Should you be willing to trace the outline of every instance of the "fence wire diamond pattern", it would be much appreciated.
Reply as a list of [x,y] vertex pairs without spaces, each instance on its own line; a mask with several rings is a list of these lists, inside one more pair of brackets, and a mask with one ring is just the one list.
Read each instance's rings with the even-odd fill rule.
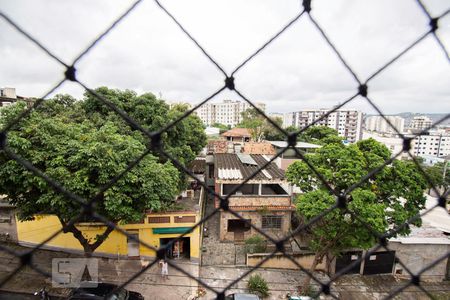
[[[30,251],[23,253],[19,253],[0,243],[0,250],[20,259],[20,265],[0,282],[0,288],[26,266],[49,278],[52,276],[32,262],[36,251],[70,226],[78,222],[86,215],[118,231],[129,239],[138,242],[142,246],[156,251],[157,258],[140,271],[134,274],[118,288],[124,287],[138,277],[155,264],[159,258],[163,258],[167,247],[184,237],[187,233],[182,234],[170,243],[158,249],[131,235],[95,211],[94,207],[97,197],[90,199],[83,199],[65,188],[8,147],[8,131],[19,124],[32,111],[41,105],[45,99],[68,80],[78,84],[125,120],[132,128],[141,131],[150,141],[149,149],[129,164],[127,168],[118,174],[97,192],[98,196],[110,188],[152,151],[156,151],[169,160],[181,171],[194,179],[210,194],[220,199],[220,207],[205,216],[191,228],[191,231],[203,224],[221,210],[228,211],[237,218],[245,222],[274,245],[275,249],[269,256],[230,283],[221,291],[210,286],[199,278],[187,272],[175,264],[168,262],[171,266],[216,294],[218,299],[224,299],[227,291],[277,253],[281,253],[321,287],[317,294],[325,294],[337,299],[336,295],[331,289],[331,284],[348,271],[379,249],[389,250],[387,241],[405,226],[437,207],[446,207],[446,198],[449,192],[441,194],[410,151],[412,138],[405,136],[394,127],[370,96],[370,82],[428,36],[432,36],[446,59],[450,61],[448,52],[438,35],[439,21],[450,13],[450,9],[437,16],[432,16],[420,0],[415,1],[429,21],[429,27],[412,43],[375,71],[365,80],[360,79],[344,58],[345,54],[340,52],[326,33],[326,29],[321,26],[311,13],[312,9],[310,0],[303,0],[300,12],[257,50],[234,69],[231,73],[227,73],[194,37],[160,1],[154,0],[158,6],[202,52],[208,59],[224,76],[224,81],[219,83],[216,91],[176,120],[155,132],[149,132],[104,96],[99,94],[77,78],[77,63],[124,20],[131,17],[129,13],[138,9],[142,0],[138,0],[131,5],[70,63],[65,62],[8,16],[0,10],[0,17],[16,30],[18,34],[22,35],[37,46],[43,52],[60,64],[65,67],[64,75],[58,83],[17,117],[0,130],[0,150],[34,174],[47,182],[55,191],[80,204],[83,208],[79,215]],[[301,19],[306,19],[311,23],[345,68],[352,76],[357,86],[354,95],[345,100],[311,124],[293,133],[288,133],[265,114],[262,110],[246,97],[235,82],[238,71],[243,68],[288,29]],[[227,89],[232,90],[252,107],[285,136],[288,146],[267,162],[226,196],[218,195],[182,164],[165,151],[161,135],[211,99]],[[356,184],[350,187],[343,193],[334,190],[321,174],[295,147],[298,135],[359,96],[363,97],[371,107],[381,115],[403,140],[403,150],[371,171]],[[293,149],[317,176],[335,197],[336,203],[308,222],[281,239],[277,240],[269,236],[260,228],[249,222],[229,207],[229,196],[254,177],[288,149]],[[432,186],[433,191],[440,196],[434,206],[414,217],[398,228],[393,228],[386,232],[376,232],[355,213],[347,208],[347,197],[351,191],[380,171],[402,153],[407,153],[417,166],[424,177]],[[364,224],[378,240],[378,244],[363,256],[338,272],[327,281],[322,281],[295,261],[285,250],[284,245],[294,235],[303,231],[335,209],[342,209]],[[411,272],[402,261],[396,258],[399,263],[410,275],[410,281],[388,294],[387,299],[393,298],[411,285],[415,285],[432,299],[433,297],[421,284],[421,275],[450,256],[450,251],[417,273]],[[447,115],[433,124],[435,126],[449,119],[450,114]],[[416,134],[416,136],[426,132],[428,128]]]

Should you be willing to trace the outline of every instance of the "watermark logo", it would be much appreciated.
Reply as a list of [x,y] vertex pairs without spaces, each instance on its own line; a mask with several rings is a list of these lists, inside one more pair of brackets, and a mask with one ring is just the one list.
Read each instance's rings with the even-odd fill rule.
[[98,260],[95,258],[54,258],[52,261],[52,283],[53,287],[62,288],[94,287],[97,287],[98,283]]

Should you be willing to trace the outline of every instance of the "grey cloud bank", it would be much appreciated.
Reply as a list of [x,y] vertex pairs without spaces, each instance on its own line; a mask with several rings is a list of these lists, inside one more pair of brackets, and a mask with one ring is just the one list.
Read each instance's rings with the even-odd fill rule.
[[[209,96],[223,85],[224,76],[178,28],[153,1],[143,1],[136,9],[76,65],[79,79],[91,87],[104,86],[161,94],[164,99],[197,103]],[[250,100],[266,102],[268,112],[284,112],[307,108],[331,107],[345,100],[356,92],[357,84],[305,14],[289,29],[240,70],[236,74],[236,86]],[[428,21],[415,1],[317,1],[313,3],[312,14],[362,82],[428,30]],[[301,11],[301,1],[206,1],[161,1],[167,8],[199,42],[212,57],[229,73]],[[117,17],[131,5],[131,1],[12,1],[0,0],[2,11],[68,64]],[[421,112],[450,112],[450,67],[445,55],[431,35],[369,83],[369,94],[374,101],[386,114],[406,111]],[[40,97],[62,78],[64,69],[0,18],[0,29],[2,33],[0,85],[15,87],[19,95]],[[438,35],[446,47],[450,47],[450,14],[440,20]],[[423,1],[433,15],[440,15],[449,8],[447,1]],[[66,83],[55,92],[81,97],[83,90],[74,83]],[[364,99],[359,98],[347,105],[370,113],[374,112]],[[240,99],[234,92],[225,91],[212,100]]]

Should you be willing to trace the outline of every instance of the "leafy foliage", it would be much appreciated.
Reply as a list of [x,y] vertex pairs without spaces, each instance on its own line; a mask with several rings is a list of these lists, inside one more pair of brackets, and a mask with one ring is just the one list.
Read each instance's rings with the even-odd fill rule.
[[[441,187],[446,191],[450,186],[450,163],[447,161],[443,162],[440,162],[433,165],[432,166],[422,165],[422,167],[429,177],[435,187]],[[430,188],[433,186],[429,183],[428,186]],[[445,164],[447,164],[446,168]]]
[[[153,94],[149,93],[138,95],[134,92],[129,90],[124,91],[103,87],[96,89],[96,93],[105,97],[112,102],[119,108],[123,110],[141,126],[151,132],[157,131],[179,118],[188,110],[187,106],[182,104],[176,105],[171,108],[162,100],[156,98]],[[192,114],[178,122],[166,132],[162,134],[162,141],[166,151],[184,165],[186,165],[195,158],[196,154],[199,153],[206,144],[206,137],[201,120],[196,116]],[[99,123],[105,122],[111,120],[120,125],[121,130],[125,133],[135,132],[141,135],[139,132],[135,131],[113,111],[105,106],[98,98],[87,92],[86,91],[83,106],[88,115]],[[141,136],[141,140],[144,144],[148,138]]]
[[254,274],[256,275],[251,275],[248,282],[248,288],[249,292],[258,294],[262,297],[266,297],[269,296],[269,288],[266,280],[259,274]]
[[[311,239],[310,247],[316,252],[316,262],[321,261],[325,255],[335,255],[343,250],[351,248],[360,248],[367,249],[373,246],[376,242],[373,232],[364,225],[360,220],[369,225],[374,230],[381,233],[393,226],[399,226],[418,213],[424,206],[425,202],[424,191],[427,185],[424,179],[413,162],[396,160],[386,166],[379,172],[364,182],[360,183],[361,179],[372,170],[382,165],[391,155],[390,151],[382,144],[372,139],[364,140],[346,147],[331,135],[319,135],[314,142],[325,144],[313,154],[307,154],[306,159],[320,173],[331,188],[341,194],[354,185],[359,185],[349,193],[347,209],[334,209],[310,227]],[[304,192],[297,197],[296,203],[298,216],[306,223],[316,217],[336,203],[336,197],[330,192],[328,188],[308,166],[304,161],[297,161],[288,168],[286,174],[289,181],[299,187]],[[410,229],[406,226],[398,233],[403,234],[409,233]],[[420,226],[422,221],[418,218],[412,224]]]
[[[146,210],[160,211],[174,205],[174,200],[180,189],[184,184],[183,177],[171,162],[155,153],[147,155],[138,165],[128,172],[112,187],[100,195],[96,195],[101,187],[105,185],[147,149],[147,139],[139,132],[131,128],[119,117],[98,103],[91,95],[86,93],[83,101],[77,101],[69,95],[58,95],[53,99],[45,102],[27,118],[23,119],[18,127],[8,132],[8,146],[17,154],[26,159],[52,179],[60,183],[66,189],[88,200],[97,197],[95,211],[114,222],[135,222],[141,220]],[[22,220],[31,220],[37,214],[55,214],[64,225],[81,212],[81,205],[56,192],[44,181],[1,152],[0,157],[0,194],[6,194],[10,202],[19,208],[18,217]],[[131,91],[121,91],[101,88],[96,91],[105,96],[145,126],[149,130],[154,131],[184,113],[186,107],[176,107],[170,110],[164,102],[155,98],[152,94],[137,95]],[[175,126],[164,138],[168,151],[185,164],[190,162],[205,143],[205,138],[200,120],[196,117],[188,117]],[[5,124],[25,109],[25,103],[18,103],[1,110],[0,125]],[[94,245],[89,246],[76,226],[69,229],[83,245],[86,251],[95,249]],[[105,237],[99,237],[97,247]]]
[[245,247],[246,253],[263,253],[266,251],[267,247],[267,243],[265,239],[261,236],[259,235],[255,235],[251,237],[250,237],[245,240]]
[[[320,145],[335,144],[342,144],[343,138],[339,136],[337,131],[335,129],[325,126],[312,126],[308,128],[297,137],[297,140],[301,141]],[[286,129],[287,130],[290,128]]]
[[210,126],[212,127],[219,128],[219,133],[221,134],[231,129],[231,126],[229,125],[227,125],[219,123],[215,123]]
[[[254,108],[250,108],[240,114],[242,114],[242,122],[236,126],[242,128],[247,128],[250,130],[251,136],[253,140],[259,142],[265,139],[270,140],[284,140],[287,138],[277,129],[262,115]],[[272,121],[276,123],[280,128],[283,122],[281,118],[273,118]]]

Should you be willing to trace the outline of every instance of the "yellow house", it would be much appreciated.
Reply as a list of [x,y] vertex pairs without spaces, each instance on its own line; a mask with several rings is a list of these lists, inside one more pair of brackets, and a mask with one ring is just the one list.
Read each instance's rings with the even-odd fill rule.
[[[187,192],[187,196],[180,200],[183,210],[160,213],[148,213],[141,223],[118,225],[124,230],[148,245],[158,248],[168,243],[172,240],[189,231],[201,218],[204,201],[203,187],[195,192],[191,190]],[[115,229],[94,253],[94,255],[112,257],[156,257],[156,252],[130,238]],[[44,241],[62,227],[57,217],[53,215],[39,215],[32,221],[17,222],[18,243],[25,246],[34,246]],[[194,262],[200,262],[200,249],[202,226],[198,226],[192,232],[188,233],[179,241],[174,243],[167,253],[170,258],[186,258]],[[83,249],[78,240],[73,237],[72,233],[61,233],[47,243],[41,248],[71,252],[82,253]],[[98,235],[104,232],[105,226],[100,223],[78,223],[77,228],[81,230],[86,237],[94,239]]]

